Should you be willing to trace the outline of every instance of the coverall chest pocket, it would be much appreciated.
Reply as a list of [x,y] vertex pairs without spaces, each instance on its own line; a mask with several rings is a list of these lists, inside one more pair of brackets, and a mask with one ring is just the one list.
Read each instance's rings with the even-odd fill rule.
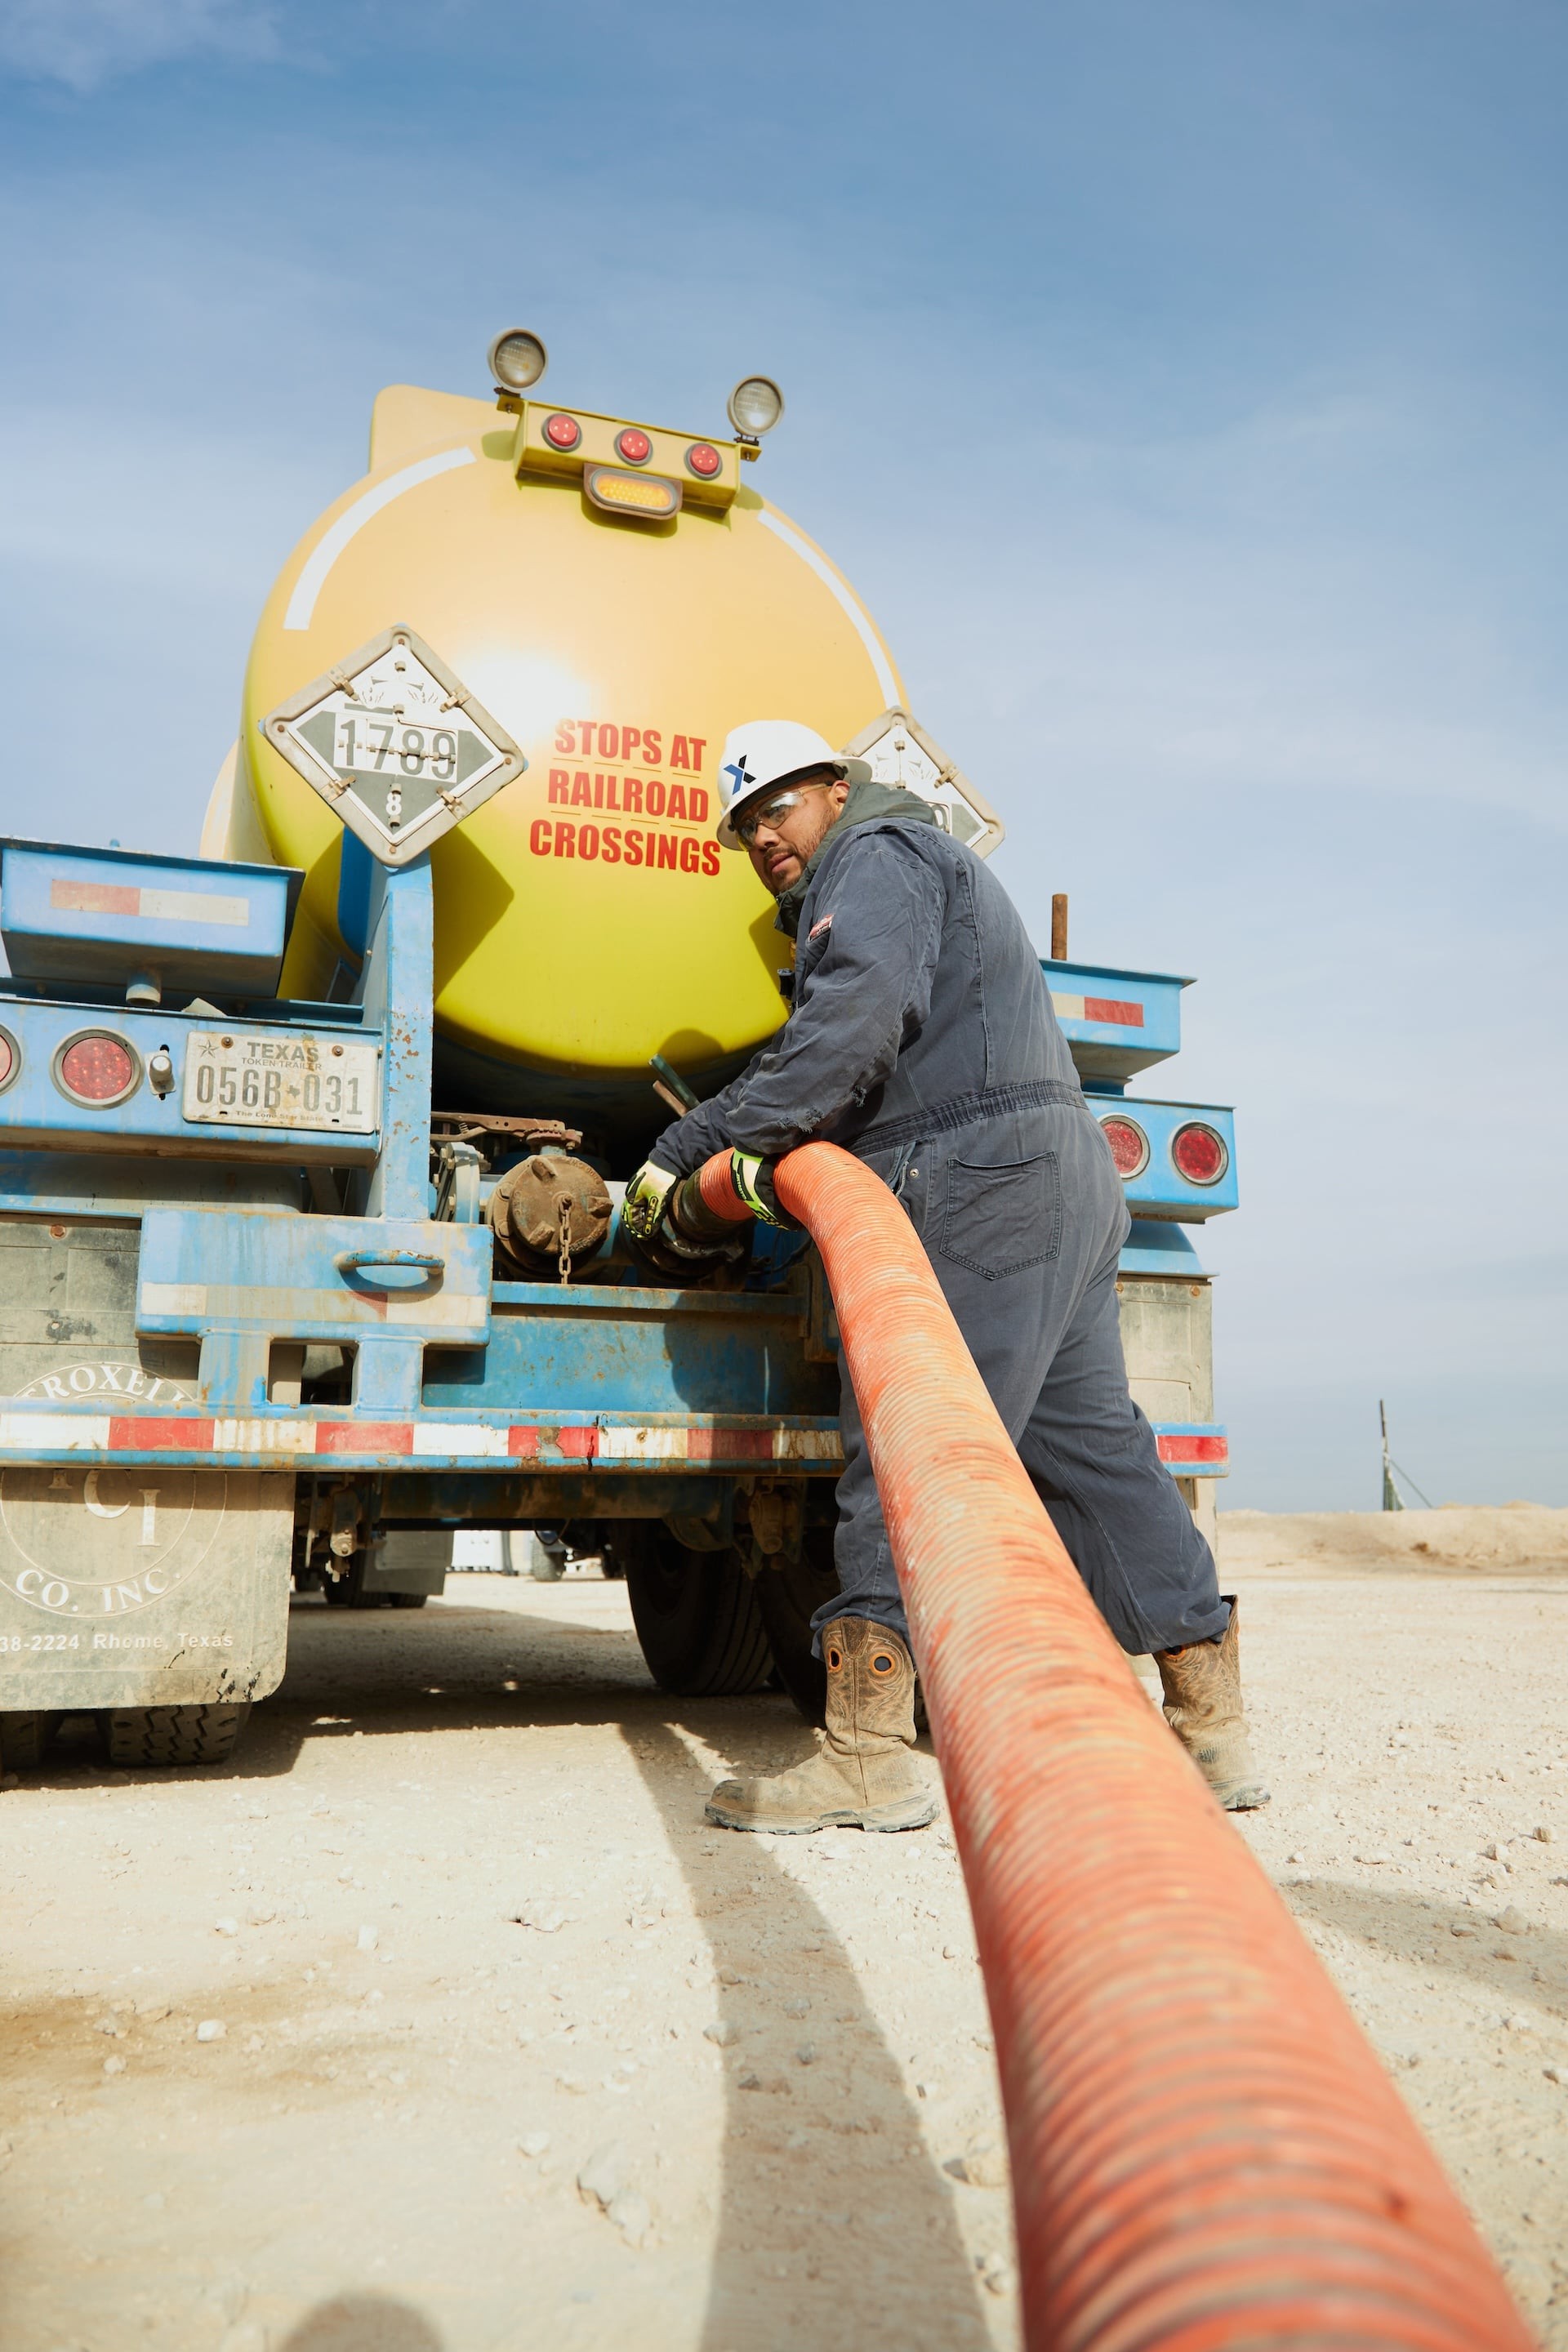
[[1058,1257],[1061,1239],[1062,1199],[1058,1153],[1047,1151],[1022,1160],[993,1164],[954,1158],[942,1171],[937,1211],[937,1247],[942,1255],[991,1281]]

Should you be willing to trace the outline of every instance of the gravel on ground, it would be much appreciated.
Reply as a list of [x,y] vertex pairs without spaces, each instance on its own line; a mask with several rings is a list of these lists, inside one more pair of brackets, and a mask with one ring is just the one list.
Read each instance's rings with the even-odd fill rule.
[[[979,2352],[1016,2343],[1014,2253],[992,2045],[958,1863],[945,1826],[904,1836],[749,1839],[704,1825],[702,1799],[728,1769],[775,1769],[808,1752],[812,1737],[781,1696],[679,1702],[650,1686],[620,1585],[574,1571],[559,1585],[464,1574],[422,1612],[293,1609],[289,1673],[230,1767],[112,1771],[84,1726],[69,1727],[44,1775],[0,1795],[0,1902],[6,1925],[0,2112],[0,2341],[16,2352],[603,2352],[635,2342],[640,2352]],[[1568,1579],[1543,1570],[1469,1575],[1256,1565],[1245,1574],[1244,1661],[1274,1806],[1237,1824],[1294,1908],[1465,2196],[1548,2347],[1568,2338],[1568,1735],[1562,1714]]]

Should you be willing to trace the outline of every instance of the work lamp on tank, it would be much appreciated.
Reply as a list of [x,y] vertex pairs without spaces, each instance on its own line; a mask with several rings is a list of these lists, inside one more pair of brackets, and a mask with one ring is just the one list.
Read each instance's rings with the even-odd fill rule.
[[773,428],[782,419],[784,404],[781,390],[773,380],[759,374],[740,380],[729,396],[726,409],[732,427],[742,437],[755,440]]
[[491,342],[487,360],[495,386],[504,394],[518,394],[527,391],[542,379],[548,363],[547,352],[542,339],[529,331],[516,328],[501,331]]

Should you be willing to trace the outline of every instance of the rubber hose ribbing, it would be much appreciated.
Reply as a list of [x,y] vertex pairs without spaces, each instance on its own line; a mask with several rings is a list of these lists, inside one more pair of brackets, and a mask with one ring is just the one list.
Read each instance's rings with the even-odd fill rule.
[[[1147,1698],[1085,1591],[994,1409],[904,1210],[872,1172],[833,1145],[808,1144],[776,1164],[777,1195],[820,1248],[889,1530],[974,1916],[1008,2122],[1028,2352],[1254,2352],[1289,2346],[1374,2352],[1526,2352],[1531,2341],[1464,2209],[1291,1916]],[[702,1171],[703,1199],[735,1198],[724,1153]]]
[[715,1215],[730,1223],[739,1223],[752,1220],[754,1212],[741,1197],[734,1184],[731,1156],[727,1151],[711,1156],[698,1172],[699,1188],[705,1206]]

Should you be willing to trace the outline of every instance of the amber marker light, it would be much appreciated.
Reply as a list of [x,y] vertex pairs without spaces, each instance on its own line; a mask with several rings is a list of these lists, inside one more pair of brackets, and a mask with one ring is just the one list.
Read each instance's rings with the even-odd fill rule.
[[607,511],[657,521],[674,517],[680,508],[681,499],[680,484],[663,477],[625,473],[610,467],[590,466],[584,470],[584,489],[592,503]]

